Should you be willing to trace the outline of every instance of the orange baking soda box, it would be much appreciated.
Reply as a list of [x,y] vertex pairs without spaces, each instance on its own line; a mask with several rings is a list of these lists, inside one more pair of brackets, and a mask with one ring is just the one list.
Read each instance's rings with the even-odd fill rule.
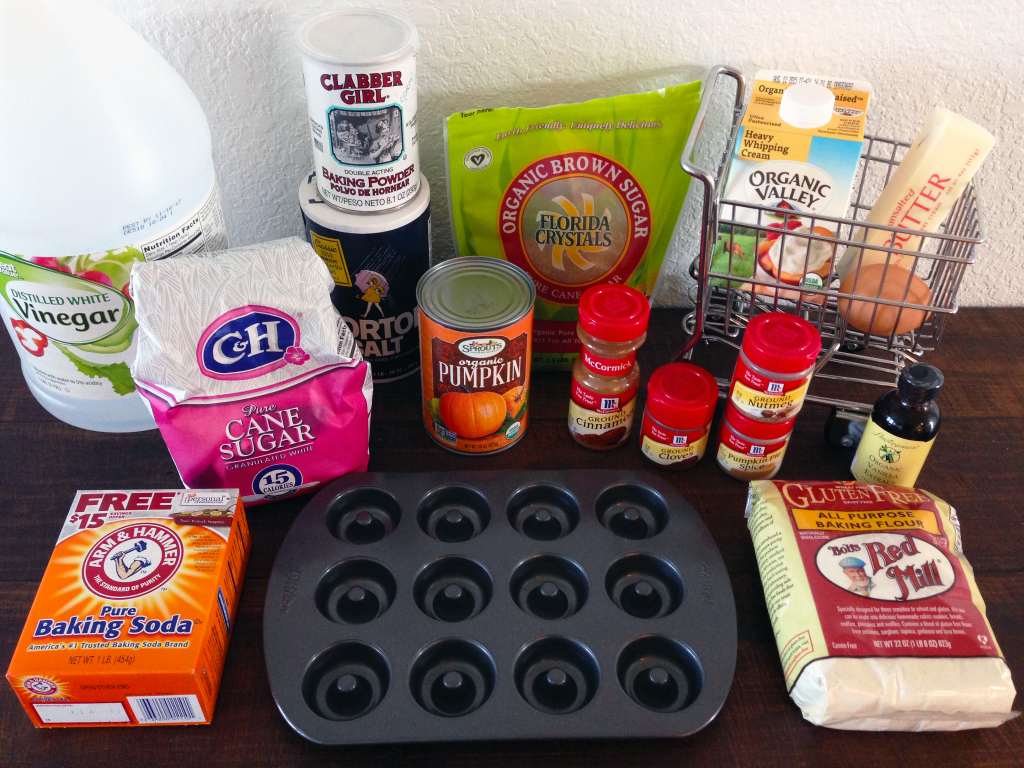
[[210,723],[250,550],[249,531],[237,490],[147,490],[143,491],[79,491],[67,517],[37,593],[6,676],[37,727]]

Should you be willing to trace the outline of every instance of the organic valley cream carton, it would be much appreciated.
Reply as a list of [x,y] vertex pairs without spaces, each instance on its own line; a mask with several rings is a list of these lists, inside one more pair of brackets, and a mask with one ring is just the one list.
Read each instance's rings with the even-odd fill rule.
[[[748,224],[752,227],[722,225],[712,264],[712,272],[819,289],[828,282],[835,247],[809,234],[826,237],[835,236],[833,224],[807,219],[810,214],[841,218],[846,217],[863,141],[865,120],[871,88],[865,81],[779,71],[761,71],[756,74],[751,98],[740,128],[725,187],[722,218]],[[742,204],[788,209],[798,215],[787,220],[784,214],[765,214]],[[796,298],[796,291],[779,291],[781,297]],[[763,234],[766,225],[779,234]],[[774,288],[757,287],[759,291],[774,293]],[[753,225],[763,227],[759,238]]]

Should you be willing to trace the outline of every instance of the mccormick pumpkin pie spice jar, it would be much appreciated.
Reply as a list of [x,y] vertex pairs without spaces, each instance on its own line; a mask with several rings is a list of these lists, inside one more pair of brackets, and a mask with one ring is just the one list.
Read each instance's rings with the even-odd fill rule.
[[528,406],[535,286],[526,273],[511,263],[488,257],[458,257],[443,262],[428,270],[419,281],[416,292],[420,324],[420,348],[424,423],[429,435],[442,446],[459,453],[491,453],[503,450],[520,440],[528,424]]
[[757,422],[778,423],[788,421],[797,415],[802,406],[822,343],[819,332],[811,323],[794,315],[778,312],[758,315],[748,323],[732,378],[729,394],[729,403],[734,409]]
[[653,373],[648,384],[646,404],[641,429],[640,446],[643,453],[649,460],[667,469],[688,469],[695,465],[704,455],[719,394],[718,384],[710,373],[693,364],[682,362],[662,366]]
[[746,481],[772,478],[779,470],[795,423],[795,416],[783,422],[767,423],[751,419],[737,409],[729,402],[726,406],[720,429],[717,461],[721,469],[735,479]]
[[645,342],[650,312],[649,302],[641,292],[631,287],[614,284],[605,284],[588,288],[580,299],[577,332],[582,344],[582,350],[573,367],[568,423],[570,433],[577,443],[599,451],[621,446],[628,438],[632,424],[640,373],[635,361],[637,349]]

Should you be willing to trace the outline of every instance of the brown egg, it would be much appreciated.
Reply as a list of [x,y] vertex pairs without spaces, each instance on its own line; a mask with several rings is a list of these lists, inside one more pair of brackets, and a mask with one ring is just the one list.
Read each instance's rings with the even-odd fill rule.
[[[890,265],[886,271],[885,264],[872,264],[861,267],[858,278],[854,271],[841,283],[839,291],[869,298],[878,298],[920,305],[930,305],[931,292],[923,280],[902,267]],[[885,336],[895,333],[903,333],[919,328],[930,313],[921,310],[901,309],[895,306],[839,298],[838,303],[839,312],[851,327],[860,331]],[[908,279],[911,286],[907,292]]]

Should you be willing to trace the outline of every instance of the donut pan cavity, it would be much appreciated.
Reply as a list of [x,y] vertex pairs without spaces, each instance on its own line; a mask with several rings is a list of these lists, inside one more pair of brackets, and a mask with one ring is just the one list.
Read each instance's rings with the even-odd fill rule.
[[676,490],[656,476],[636,471],[538,471],[350,474],[326,486],[301,512],[282,544],[271,574],[264,612],[265,658],[273,696],[284,718],[300,735],[320,744],[344,744],[525,739],[672,737],[690,735],[710,723],[723,705],[733,678],[737,645],[735,604],[721,554],[696,511]]

